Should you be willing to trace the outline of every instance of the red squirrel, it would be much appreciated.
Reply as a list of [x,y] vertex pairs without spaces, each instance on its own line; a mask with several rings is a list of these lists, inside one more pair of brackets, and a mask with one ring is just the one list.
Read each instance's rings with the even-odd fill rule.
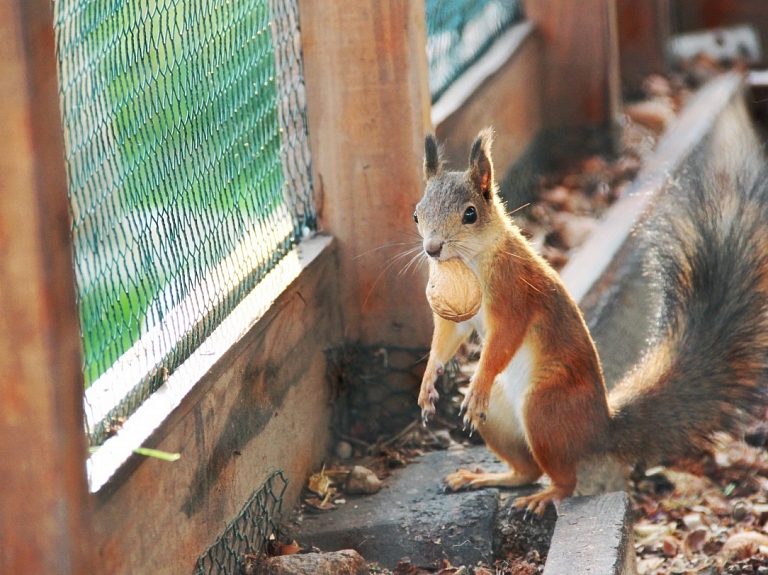
[[700,170],[669,182],[656,217],[643,224],[649,269],[660,293],[656,333],[642,359],[610,392],[606,391],[599,356],[580,310],[556,272],[535,252],[511,220],[498,193],[491,154],[492,130],[484,129],[472,144],[467,171],[445,170],[435,137],[426,136],[424,162],[425,192],[414,213],[426,256],[441,261],[460,257],[476,275],[482,288],[482,308],[472,319],[457,324],[435,315],[431,349],[418,400],[425,424],[432,415],[438,396],[434,386],[444,367],[474,329],[484,341],[479,362],[462,405],[465,424],[477,429],[490,449],[511,468],[508,472],[490,473],[460,470],[445,479],[451,489],[530,484],[546,473],[552,483],[540,492],[515,500],[515,506],[541,515],[548,503],[573,495],[583,466],[609,458],[627,467],[638,460],[652,466],[669,458],[690,456],[709,446],[718,431],[734,432],[749,417],[764,413],[766,394],[763,383],[768,370],[768,177],[758,150],[728,152],[738,160],[729,165],[725,158],[708,166],[705,152],[698,150]]

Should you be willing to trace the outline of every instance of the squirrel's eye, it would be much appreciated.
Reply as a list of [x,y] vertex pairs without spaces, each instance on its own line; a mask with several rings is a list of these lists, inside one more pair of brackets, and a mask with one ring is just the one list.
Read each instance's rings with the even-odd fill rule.
[[418,224],[418,217],[417,212],[414,212],[413,215],[414,222]]
[[462,224],[472,224],[476,222],[478,217],[476,209],[473,205],[466,208],[466,209],[463,215]]

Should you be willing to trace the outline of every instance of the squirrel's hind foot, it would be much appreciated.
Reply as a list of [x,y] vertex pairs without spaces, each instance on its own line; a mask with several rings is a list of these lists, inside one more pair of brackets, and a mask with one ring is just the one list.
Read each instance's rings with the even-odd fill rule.
[[539,477],[528,478],[523,476],[512,470],[506,472],[494,473],[484,471],[482,468],[477,468],[473,471],[465,469],[460,469],[455,472],[448,475],[444,480],[445,485],[449,490],[456,491],[464,489],[473,489],[487,487],[515,487],[534,483]]
[[557,508],[561,500],[565,497],[570,496],[572,491],[554,484],[546,488],[540,492],[527,496],[517,498],[512,505],[519,510],[524,510],[528,513],[534,513],[540,517],[543,516],[547,506],[550,502]]

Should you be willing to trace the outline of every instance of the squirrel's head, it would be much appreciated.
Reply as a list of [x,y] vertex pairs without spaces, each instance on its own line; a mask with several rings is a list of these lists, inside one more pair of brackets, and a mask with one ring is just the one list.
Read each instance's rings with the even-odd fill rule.
[[426,185],[424,196],[416,207],[414,218],[421,236],[425,253],[436,260],[446,260],[457,256],[469,263],[496,233],[500,218],[499,201],[494,177],[491,150],[493,132],[489,127],[479,133],[471,148],[468,168],[464,172],[445,170],[435,136],[429,135],[425,138],[424,175]]

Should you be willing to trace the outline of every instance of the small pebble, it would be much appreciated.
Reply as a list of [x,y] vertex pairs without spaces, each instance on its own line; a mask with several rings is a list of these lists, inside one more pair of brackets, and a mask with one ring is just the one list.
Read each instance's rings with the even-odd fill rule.
[[346,441],[339,441],[336,446],[335,451],[337,458],[345,460],[351,458],[353,453],[353,449],[350,443]]
[[749,509],[747,504],[743,501],[738,501],[734,503],[732,510],[732,516],[735,521],[739,522],[744,520],[749,514]]
[[377,492],[381,489],[381,482],[377,476],[370,470],[361,466],[354,466],[347,480],[346,493],[353,494],[373,494]]

